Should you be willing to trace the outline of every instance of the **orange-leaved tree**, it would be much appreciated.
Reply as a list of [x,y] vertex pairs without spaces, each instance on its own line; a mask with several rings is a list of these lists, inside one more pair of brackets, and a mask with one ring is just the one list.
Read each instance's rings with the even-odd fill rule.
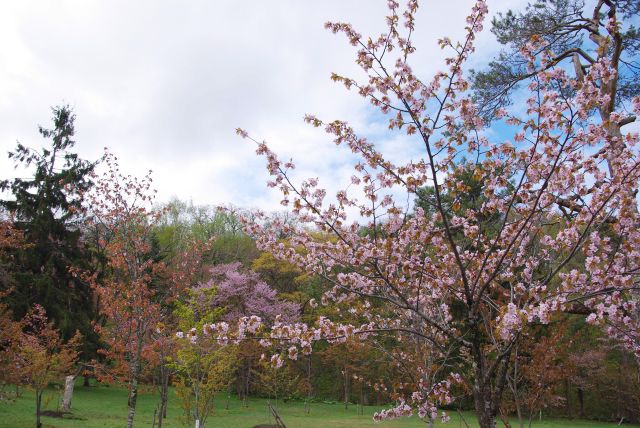
[[15,370],[18,374],[20,383],[34,390],[36,401],[36,428],[41,427],[40,417],[43,392],[51,382],[61,379],[71,371],[78,358],[78,349],[81,343],[82,337],[78,331],[68,342],[64,342],[59,332],[47,318],[44,308],[36,303],[21,322],[22,330],[19,334],[15,355]]
[[11,276],[8,268],[11,264],[12,260],[11,250],[19,248],[25,245],[22,232],[15,228],[10,220],[0,220],[0,291],[0,326],[0,401],[4,401],[8,399],[9,395],[5,393],[5,387],[11,385],[16,385],[19,383],[17,377],[18,373],[15,369],[15,357],[21,331],[21,327],[20,323],[14,320],[12,311],[2,300],[11,293],[13,285]]
[[101,378],[111,381],[126,383],[129,389],[127,427],[133,427],[139,384],[144,370],[149,368],[150,362],[154,361],[153,354],[154,333],[162,319],[162,304],[164,295],[158,279],[165,274],[166,266],[155,253],[151,239],[153,228],[161,213],[151,207],[155,192],[151,187],[152,181],[149,173],[143,179],[121,174],[116,156],[106,152],[104,158],[106,171],[100,176],[95,177],[96,186],[89,196],[92,227],[98,237],[97,241],[105,259],[105,272],[87,277],[100,299],[100,310],[106,321],[97,327],[107,348],[101,351],[109,362],[102,371]]

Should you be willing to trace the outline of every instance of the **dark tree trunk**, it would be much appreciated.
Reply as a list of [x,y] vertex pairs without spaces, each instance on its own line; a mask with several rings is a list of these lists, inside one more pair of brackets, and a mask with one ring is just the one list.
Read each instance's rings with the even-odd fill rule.
[[577,394],[579,405],[579,416],[581,419],[585,417],[584,402],[584,391],[581,387],[577,387]]
[[496,423],[502,400],[502,395],[506,384],[510,361],[511,348],[507,349],[497,356],[497,360],[487,360],[482,348],[481,331],[478,335],[473,346],[473,356],[475,364],[475,378],[473,388],[473,395],[476,414],[480,428],[496,428]]
[[307,398],[305,402],[305,414],[309,414],[310,412],[310,403],[312,395],[312,389],[311,366],[311,355],[310,355],[308,356],[307,357],[307,385],[308,389],[307,394]]
[[[482,388],[480,392],[476,392],[476,388],[474,386],[474,398],[476,414],[480,428],[496,428],[496,412],[493,411],[493,409],[491,397],[491,393]],[[485,393],[488,392],[488,397],[480,397],[478,396]]]
[[246,369],[246,375],[245,386],[244,395],[247,399],[250,391],[250,381],[251,367],[251,363],[248,359]]
[[244,379],[243,378],[244,372],[243,368],[240,368],[238,377],[236,381],[236,392],[239,399],[243,399],[243,392],[244,388],[243,387],[244,383]]
[[42,399],[42,391],[36,391],[36,428],[41,428],[42,426],[40,418],[41,405]]
[[349,395],[349,379],[347,367],[345,367],[344,370],[344,388],[343,392],[344,398],[344,407],[346,411],[348,409]]
[[169,370],[166,365],[164,361],[160,365],[159,371],[160,395],[160,403],[158,411],[158,428],[162,428],[162,423],[167,416],[168,393],[169,375]]
[[566,415],[569,419],[573,419],[573,415],[571,397],[571,384],[569,378],[565,379],[565,389],[566,411]]

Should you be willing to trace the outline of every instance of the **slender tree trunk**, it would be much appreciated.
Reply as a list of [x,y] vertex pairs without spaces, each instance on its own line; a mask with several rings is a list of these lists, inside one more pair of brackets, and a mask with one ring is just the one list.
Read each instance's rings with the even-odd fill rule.
[[566,408],[566,412],[567,416],[569,419],[573,419],[573,415],[571,397],[571,384],[569,378],[565,379],[565,390]]
[[165,420],[167,418],[168,398],[169,394],[168,385],[168,377],[167,379],[167,383],[165,386],[165,390],[163,402],[163,412],[162,416]]
[[519,403],[517,403],[516,408],[519,425],[520,428],[524,428],[524,421],[522,413],[522,410]]
[[90,377],[85,375],[84,377],[83,375],[83,387],[90,387]]
[[138,391],[138,379],[139,375],[140,365],[139,357],[136,356],[135,360],[132,363],[132,377],[129,386],[128,405],[127,428],[133,428],[134,419],[135,415],[137,399]]
[[166,416],[167,407],[168,399],[168,391],[169,371],[163,358],[159,368],[160,375],[159,383],[160,381],[160,403],[158,411],[158,428],[162,428],[162,423]]
[[622,370],[622,364],[618,365],[618,375],[617,384],[618,388],[617,401],[617,410],[616,419],[623,417],[622,404],[623,395],[622,392],[623,391],[622,384],[622,379],[623,375]]
[[349,395],[349,380],[347,367],[345,367],[344,370],[344,407],[346,411],[348,409]]
[[41,401],[42,397],[42,391],[36,390],[36,428],[41,428],[42,426],[40,418]]
[[76,376],[70,375],[65,377],[65,384],[62,403],[62,412],[69,412],[71,408],[72,397],[73,395]]
[[578,386],[577,391],[577,393],[579,405],[579,415],[580,419],[585,417],[584,400],[584,392],[582,388]]
[[195,428],[199,428],[200,426],[200,405],[199,400],[200,396],[199,392],[199,388],[197,385],[195,389],[194,387],[194,399],[195,403],[194,410],[194,416]]
[[246,379],[244,395],[245,397],[245,403],[249,403],[246,400],[247,400],[250,389],[250,383],[251,367],[251,363],[250,359],[247,360]]
[[166,419],[167,415],[168,401],[168,397],[169,393],[168,386],[169,376],[167,375],[163,381],[162,389],[161,408],[161,415],[163,419]]
[[310,355],[308,356],[307,357],[307,374],[308,390],[307,399],[305,405],[305,413],[308,414],[310,413],[310,401],[312,396],[311,363],[311,355]]
[[507,379],[506,379],[508,387],[510,388],[513,395],[514,403],[518,420],[519,426],[520,428],[524,428],[524,423],[521,406],[520,399],[520,395],[518,389],[518,370],[519,366],[518,361],[518,349],[517,344],[514,348],[513,375],[511,378],[507,375]]
[[505,428],[512,428],[507,414],[501,410],[500,414],[499,415],[500,419],[504,425]]

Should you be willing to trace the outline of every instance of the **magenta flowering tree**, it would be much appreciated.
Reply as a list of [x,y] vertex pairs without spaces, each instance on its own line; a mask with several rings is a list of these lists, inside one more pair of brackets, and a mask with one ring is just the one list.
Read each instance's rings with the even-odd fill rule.
[[[216,265],[210,268],[207,282],[198,284],[190,290],[191,297],[187,311],[181,311],[185,316],[186,325],[197,325],[184,333],[178,331],[177,339],[185,339],[177,354],[182,377],[188,375],[189,379],[186,383],[192,388],[193,396],[198,403],[198,394],[195,389],[201,388],[203,392],[206,386],[213,388],[208,392],[212,394],[226,384],[227,386],[235,382],[240,396],[247,396],[250,388],[251,372],[263,352],[260,346],[243,346],[225,353],[225,346],[231,344],[239,344],[247,335],[254,336],[264,323],[271,324],[278,320],[290,323],[297,321],[300,316],[300,304],[278,298],[276,291],[263,281],[257,273],[243,268],[240,263],[235,263]],[[213,365],[223,372],[214,375]],[[220,321],[216,323],[210,323],[215,319]],[[203,370],[203,365],[211,368]],[[203,410],[196,413],[207,414]]]
[[[256,316],[265,322],[272,323],[278,314],[283,321],[293,322],[299,319],[300,313],[300,308],[299,304],[278,298],[276,291],[261,279],[257,273],[242,268],[240,262],[216,265],[210,269],[208,281],[197,286],[193,290],[196,297],[195,301],[200,305],[207,305],[213,307],[225,308],[221,319],[228,322],[236,321],[242,317]],[[215,293],[208,293],[211,289],[215,289]]]
[[[357,92],[388,117],[389,131],[403,134],[401,141],[421,147],[422,157],[395,163],[376,145],[339,120],[327,122],[309,115],[306,122],[325,129],[338,145],[346,145],[359,159],[347,190],[340,191],[330,201],[316,177],[295,183],[289,175],[294,163],[282,161],[261,141],[256,152],[267,157],[270,185],[279,189],[299,221],[294,225],[273,221],[265,228],[258,217],[246,223],[246,230],[257,238],[259,247],[311,273],[323,276],[330,285],[324,299],[352,303],[363,323],[355,324],[321,317],[315,326],[276,320],[263,344],[274,344],[284,351],[271,359],[278,366],[283,355],[310,354],[314,340],[342,341],[352,337],[370,341],[390,336],[400,343],[415,343],[417,352],[402,351],[403,364],[411,369],[412,386],[399,390],[396,407],[376,413],[376,420],[415,414],[432,422],[438,415],[436,407],[453,402],[457,383],[471,391],[480,427],[495,427],[514,348],[532,324],[545,324],[562,311],[583,314],[588,322],[601,325],[640,357],[637,292],[640,267],[640,234],[636,194],[640,175],[637,134],[625,132],[623,126],[635,118],[613,111],[603,119],[594,114],[602,105],[612,105],[610,89],[618,77],[610,56],[601,55],[575,77],[560,65],[542,38],[534,36],[520,50],[531,74],[528,97],[520,110],[497,109],[494,117],[515,131],[511,136],[492,142],[469,92],[464,69],[488,10],[484,0],[476,2],[467,20],[465,37],[460,41],[440,40],[441,47],[451,52],[442,70],[426,81],[417,75],[410,65],[416,50],[412,38],[418,2],[409,0],[405,8],[389,0],[388,31],[377,37],[363,37],[348,23],[327,23],[328,30],[344,33],[357,50],[357,62],[366,74],[361,81],[333,74],[332,79]],[[425,186],[432,190],[427,209],[418,208],[413,213],[407,203]],[[614,12],[599,29],[613,40],[620,27]],[[469,204],[470,180],[480,187],[474,204]],[[640,114],[640,98],[635,97],[630,107]],[[241,321],[236,338],[244,338],[246,329]],[[359,213],[358,220],[349,220],[347,212]],[[237,130],[242,137],[250,138],[246,130]]]

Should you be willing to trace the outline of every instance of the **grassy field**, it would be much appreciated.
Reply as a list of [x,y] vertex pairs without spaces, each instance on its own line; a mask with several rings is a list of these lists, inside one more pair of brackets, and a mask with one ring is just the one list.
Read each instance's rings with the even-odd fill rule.
[[[80,428],[115,427],[122,428],[126,421],[126,390],[113,387],[87,387],[77,386],[74,395],[72,415],[67,415],[64,419],[48,417],[42,418],[45,427],[75,427]],[[278,410],[288,428],[367,427],[427,427],[424,423],[415,417],[375,424],[370,417],[379,407],[365,407],[364,415],[358,415],[356,405],[351,405],[346,411],[343,405],[312,403],[310,414],[305,414],[304,403],[296,402],[283,403],[279,401]],[[271,423],[267,409],[267,399],[250,399],[248,408],[243,407],[240,401],[231,398],[229,411],[224,409],[224,397],[216,403],[216,412],[207,419],[207,428],[250,428],[257,424]],[[25,392],[23,396],[12,404],[0,403],[0,427],[22,428],[35,426],[33,393]],[[151,427],[154,409],[157,402],[157,394],[145,393],[139,396],[135,427]],[[540,423],[536,422],[534,426],[542,428],[565,427],[615,427],[615,424],[584,421],[552,420],[544,420]],[[171,396],[168,412],[168,419],[163,426],[170,428],[183,427],[180,408],[176,397]],[[49,400],[46,409],[56,410],[58,400],[57,391],[47,392]],[[452,428],[465,427],[458,415],[453,413],[449,424],[437,424]],[[464,416],[471,427],[476,427],[471,414],[464,412]]]

